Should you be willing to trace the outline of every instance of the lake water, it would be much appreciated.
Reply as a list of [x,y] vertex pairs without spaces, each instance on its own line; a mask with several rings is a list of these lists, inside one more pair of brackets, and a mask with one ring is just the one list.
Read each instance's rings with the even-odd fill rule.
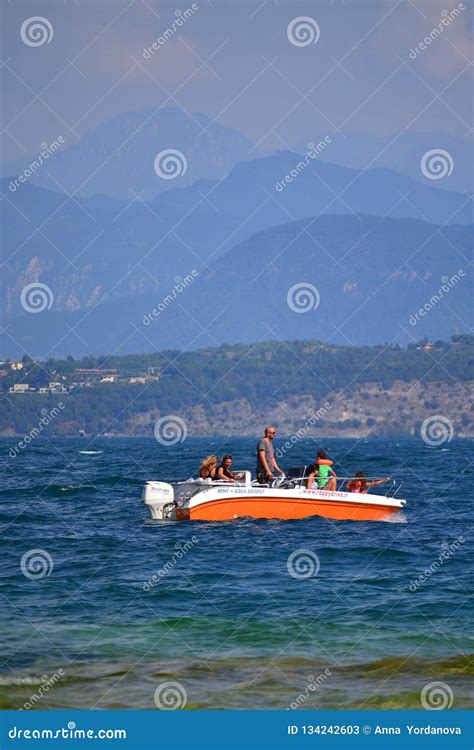
[[[468,526],[473,482],[472,441],[454,441],[434,448],[420,440],[307,440],[298,442],[281,461],[284,468],[307,462],[323,446],[335,460],[338,475],[350,475],[361,468],[369,475],[402,477],[406,511],[393,522],[338,522],[317,518],[290,522],[242,520],[224,523],[152,523],[141,501],[142,483],[151,478],[174,479],[195,475],[200,458],[211,452],[234,454],[234,468],[254,468],[255,439],[191,439],[167,449],[151,439],[38,439],[13,458],[9,453],[17,440],[1,439],[1,626],[0,707],[17,709],[28,703],[37,708],[155,708],[155,691],[165,684],[170,692],[162,700],[186,701],[186,708],[421,708],[421,690],[434,681],[443,681],[442,691],[457,709],[468,706],[472,639],[469,628],[473,577],[468,565],[470,541]],[[310,550],[320,560],[318,574],[301,580],[288,574],[288,557],[297,550]]]

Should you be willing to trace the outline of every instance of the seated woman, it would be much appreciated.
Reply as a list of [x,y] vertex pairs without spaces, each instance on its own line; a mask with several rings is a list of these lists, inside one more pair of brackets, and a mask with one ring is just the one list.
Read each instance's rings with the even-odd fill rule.
[[204,479],[210,479],[212,480],[216,478],[217,456],[215,455],[210,455],[202,461],[200,466],[199,473],[199,478]]
[[327,458],[325,451],[319,451],[317,455],[316,462],[309,467],[309,472],[306,485],[307,489],[323,489],[329,491],[335,491],[337,483],[337,475],[332,469],[333,461]]
[[368,481],[363,471],[357,471],[354,478],[347,483],[348,490],[351,492],[366,494],[369,487],[376,486],[380,485],[386,482],[391,480],[391,478],[387,477],[383,479]]
[[216,481],[221,481],[236,482],[236,475],[231,472],[230,469],[233,460],[231,455],[227,454],[223,458],[220,466],[218,467],[215,478]]

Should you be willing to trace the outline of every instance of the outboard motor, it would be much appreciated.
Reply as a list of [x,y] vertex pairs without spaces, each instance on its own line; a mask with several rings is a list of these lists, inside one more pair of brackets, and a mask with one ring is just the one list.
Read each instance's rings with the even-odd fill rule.
[[152,518],[158,520],[172,520],[176,519],[176,506],[174,500],[174,491],[172,485],[164,482],[156,481],[147,481],[144,486],[142,496],[142,500],[149,508]]

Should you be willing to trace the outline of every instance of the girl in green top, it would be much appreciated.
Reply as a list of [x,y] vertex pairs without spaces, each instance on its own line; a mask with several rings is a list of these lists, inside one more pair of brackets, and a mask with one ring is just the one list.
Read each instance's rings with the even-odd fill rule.
[[310,489],[315,488],[324,489],[328,491],[336,491],[337,475],[331,468],[333,461],[327,458],[325,451],[318,451],[316,463],[310,466],[310,472],[307,481],[307,488]]

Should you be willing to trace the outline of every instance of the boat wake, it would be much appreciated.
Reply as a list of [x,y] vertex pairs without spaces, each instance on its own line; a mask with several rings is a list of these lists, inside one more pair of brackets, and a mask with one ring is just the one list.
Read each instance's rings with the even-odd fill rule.
[[408,519],[405,513],[399,511],[383,518],[382,521],[388,523],[403,523],[408,524]]

